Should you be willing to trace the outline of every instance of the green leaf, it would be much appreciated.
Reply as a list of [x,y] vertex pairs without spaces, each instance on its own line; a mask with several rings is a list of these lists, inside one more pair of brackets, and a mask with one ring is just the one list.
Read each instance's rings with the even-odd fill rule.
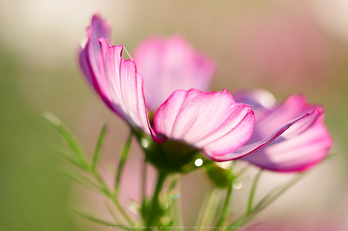
[[118,194],[120,181],[122,174],[125,163],[128,157],[129,151],[130,148],[133,135],[133,132],[131,131],[124,146],[121,154],[121,158],[119,163],[116,175],[115,189],[115,193]]
[[[249,211],[247,211],[230,224],[228,227],[241,227],[252,219],[260,212],[264,209],[284,193],[292,186],[302,178],[306,174],[304,173],[297,175],[290,180],[286,183],[282,185],[275,188],[271,191],[258,203],[257,203],[255,207]],[[256,177],[255,180],[259,180]]]
[[[305,176],[308,172],[309,171],[306,172],[297,174],[297,175],[284,184],[277,187],[276,187],[271,191],[262,199],[257,203],[255,207],[250,210],[252,211],[247,211],[239,217],[226,228],[225,230],[231,230],[236,227],[241,227],[255,217],[255,216],[269,205],[278,198],[284,193],[292,186]],[[325,159],[320,162],[321,165],[323,163],[335,156],[334,154],[329,154]],[[255,179],[254,183],[259,180]],[[250,200],[249,203],[250,205]],[[249,209],[249,204],[248,207]]]
[[62,174],[79,183],[85,186],[99,191],[101,190],[99,186],[86,177],[76,173],[63,172]]
[[[280,196],[293,185],[305,176],[308,172],[307,170],[306,172],[300,173],[295,176],[290,180],[286,183],[282,185],[277,187],[268,194],[255,206],[255,210],[262,210]],[[328,154],[326,158],[322,160],[319,164],[322,164],[328,160],[336,156],[334,155],[336,154]]]
[[[306,172],[300,173],[295,176],[290,180],[286,183],[282,185],[277,187],[268,194],[255,206],[255,210],[261,210],[268,206],[271,203],[280,196],[293,185],[305,176],[308,172],[307,170]],[[322,160],[319,164],[322,164],[336,155],[334,154],[328,154],[326,158]]]
[[83,169],[83,168],[72,156],[65,152],[68,152],[61,149],[57,149],[56,148],[55,153],[58,155],[74,165],[78,167]]
[[96,168],[97,164],[100,154],[104,139],[106,133],[107,125],[104,125],[102,128],[98,138],[96,146],[94,152],[91,165],[91,171],[94,172],[96,171]]
[[73,212],[81,217],[85,218],[86,219],[103,225],[108,226],[112,228],[117,228],[127,230],[132,230],[132,227],[128,227],[123,225],[119,225],[106,221],[103,220],[87,214],[83,213],[79,211],[73,210]]
[[66,142],[74,155],[75,158],[80,165],[86,170],[90,169],[89,168],[85,153],[83,149],[75,137],[69,130],[56,116],[49,112],[44,112],[43,117],[49,121],[56,129],[59,132]]
[[306,175],[306,173],[303,173],[299,174],[294,177],[286,183],[282,185],[277,187],[268,194],[255,206],[255,210],[262,210],[270,204],[285,192],[292,186],[296,183]]
[[106,206],[109,212],[113,218],[115,222],[120,223],[120,221],[111,207],[107,202],[106,205]]

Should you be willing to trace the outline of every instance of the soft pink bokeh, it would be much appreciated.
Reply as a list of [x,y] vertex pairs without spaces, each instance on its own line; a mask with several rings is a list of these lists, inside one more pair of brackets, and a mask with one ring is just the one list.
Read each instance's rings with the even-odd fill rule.
[[235,53],[237,65],[237,70],[240,71],[240,75],[251,80],[274,82],[284,88],[298,84],[308,83],[320,84],[323,80],[332,62],[331,58],[332,56],[330,44],[327,37],[316,22],[313,14],[307,9],[301,9],[294,6],[285,9],[281,7],[276,11],[272,11],[249,15],[242,15],[240,19],[244,21],[243,27],[239,28],[238,32],[236,36]]

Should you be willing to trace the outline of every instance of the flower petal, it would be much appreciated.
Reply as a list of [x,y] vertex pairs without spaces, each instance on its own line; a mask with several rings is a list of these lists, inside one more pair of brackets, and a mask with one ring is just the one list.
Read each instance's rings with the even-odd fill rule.
[[142,74],[145,80],[145,84],[144,88],[147,101],[147,108],[154,111],[176,90],[181,89],[188,90],[192,88],[204,91],[208,90],[215,68],[214,62],[208,57],[200,53],[190,46],[186,40],[179,36],[172,36],[168,40],[158,37],[151,37],[141,43],[136,49],[133,55],[134,60],[137,64],[139,72]]
[[[269,137],[277,131],[281,127],[293,120],[297,119],[307,113],[311,113],[314,109],[322,110],[321,107],[316,106],[307,104],[305,97],[301,95],[293,95],[288,98],[283,104],[275,106],[266,112],[256,111],[256,121],[255,126],[254,133],[252,137],[248,143],[252,143],[260,140],[265,137]],[[259,112],[261,112],[262,116],[258,116]]]
[[143,90],[143,79],[141,75],[136,72],[136,66],[134,62],[130,60],[123,60],[122,55],[123,46],[114,46],[110,47],[105,39],[101,38],[99,40],[101,51],[98,62],[102,78],[96,83],[99,85],[101,92],[106,92],[106,94],[110,96],[110,100],[112,108],[121,118],[125,119],[128,123],[134,127],[139,127],[143,129],[145,133],[150,134],[149,125]]
[[254,115],[249,106],[243,104],[235,103],[234,99],[227,91],[207,93],[192,89],[188,91],[182,90],[177,90],[169,97],[167,101],[160,106],[154,117],[154,129],[155,133],[161,134],[169,139],[183,141],[192,146],[202,150],[204,154],[212,158],[215,156],[222,156],[227,153],[234,151],[244,144],[250,137],[252,133],[254,124]]
[[[235,152],[225,156],[225,158],[243,157],[241,159],[249,162],[262,168],[276,171],[291,172],[304,170],[315,164],[325,157],[332,143],[330,136],[323,122],[324,111],[321,106],[309,105],[302,95],[295,95],[290,97],[282,104],[271,107],[262,107],[260,103],[260,98],[256,97],[253,91],[248,97],[248,92],[244,92],[241,96],[237,94],[236,98],[240,102],[247,102],[256,107],[256,120],[254,132],[248,143]],[[229,159],[219,159],[220,161]]]
[[[293,122],[306,114],[311,113],[315,110],[323,111],[321,106],[307,104],[304,95],[294,95],[289,97],[283,104],[277,105],[275,104],[273,95],[265,90],[254,90],[252,91],[246,91],[235,94],[235,98],[237,102],[250,105],[253,111],[255,112],[256,120],[254,132],[247,144],[258,142],[262,140],[266,141],[267,137],[271,137],[279,132],[283,128],[288,127],[288,125],[298,127],[291,130],[297,134],[306,129],[315,119],[313,116],[304,120],[301,120],[294,124]],[[286,136],[290,136],[289,130]]]
[[99,69],[98,59],[100,54],[100,46],[98,42],[98,38],[104,38],[108,40],[111,40],[110,28],[106,21],[102,19],[99,15],[95,14],[92,18],[91,25],[87,29],[87,41],[86,46],[80,47],[79,54],[79,61],[80,67],[86,79],[92,88],[100,95],[103,100],[111,110],[113,110],[110,93],[107,91],[105,91],[105,82],[106,84],[105,76],[100,72],[104,71]]
[[[277,138],[282,136],[287,130],[297,122],[302,119],[306,121],[305,123],[309,124],[310,122],[308,121],[312,121],[316,119],[318,115],[313,113],[307,113],[304,115],[300,117],[285,124],[274,131],[271,135],[263,137],[259,137],[259,139],[257,140],[253,139],[253,142],[249,142],[252,138],[257,132],[254,127],[254,131],[252,136],[247,143],[236,151],[223,156],[216,156],[212,159],[220,162],[224,161],[227,161],[240,158],[245,156],[250,155],[256,151],[259,150],[272,144],[272,142],[275,142]],[[257,126],[256,125],[257,121],[255,124],[255,128]]]
[[[323,122],[324,114],[320,114],[312,125],[306,130],[297,136],[293,136],[289,139],[285,139],[278,142],[276,141],[270,145],[262,149],[260,149],[242,158],[242,159],[247,161],[262,168],[275,171],[286,172],[303,171],[314,165],[323,159],[327,154],[329,149],[332,145],[332,140]],[[297,129],[292,127],[283,134],[285,134],[289,131]]]
[[141,75],[136,72],[136,67],[134,62],[129,60],[123,60],[122,56],[123,46],[114,46],[110,47],[107,42],[107,39],[110,39],[110,28],[106,22],[98,15],[94,15],[91,24],[87,29],[87,36],[88,40],[86,46],[81,48],[79,58],[80,66],[89,84],[93,87],[110,109],[135,128],[139,127],[143,129],[145,133],[150,134],[150,131],[143,91],[143,79]]
[[257,90],[245,91],[240,91],[234,94],[234,98],[236,102],[242,103],[246,104],[250,106],[254,112],[257,110],[271,109],[276,104],[276,100],[274,96],[269,92],[265,90],[261,89],[255,89]]

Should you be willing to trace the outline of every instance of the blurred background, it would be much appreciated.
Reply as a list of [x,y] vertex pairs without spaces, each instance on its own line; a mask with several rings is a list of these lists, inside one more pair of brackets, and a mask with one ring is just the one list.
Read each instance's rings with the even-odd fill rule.
[[[43,111],[51,111],[72,129],[88,152],[92,153],[99,132],[104,123],[110,125],[101,165],[116,165],[121,148],[128,135],[128,129],[124,123],[108,110],[88,86],[79,71],[77,63],[77,47],[85,36],[85,29],[90,22],[92,13],[99,12],[112,26],[114,44],[122,44],[131,52],[142,39],[154,34],[166,36],[181,34],[197,48],[215,59],[218,66],[211,90],[227,89],[231,92],[241,89],[263,88],[269,90],[281,101],[293,93],[304,93],[310,102],[323,104],[326,109],[326,123],[336,143],[331,151],[336,157],[312,170],[305,178],[262,213],[256,220],[250,230],[348,230],[348,222],[344,218],[348,213],[348,152],[348,106],[348,0],[296,0],[292,1],[278,0],[211,1],[205,0],[165,0],[136,1],[132,0],[102,0],[98,1],[78,0],[63,1],[55,0],[0,0],[0,231],[16,231],[107,230],[107,227],[93,226],[72,214],[71,207],[82,206],[97,214],[104,205],[102,200],[92,192],[86,193],[75,183],[61,174],[67,163],[54,154],[53,149],[63,143],[58,134],[41,116]],[[192,225],[205,195],[210,185],[205,175],[197,172],[185,176],[181,184],[185,225]],[[139,167],[143,157],[134,141],[124,179],[123,203],[127,204],[130,197],[137,198],[137,188],[128,186],[131,181],[135,186],[140,176]],[[272,186],[284,181],[290,175],[266,173],[263,178],[260,194]],[[243,186],[234,196],[233,205],[241,208],[245,202],[238,199],[245,197],[250,179],[245,179]]]

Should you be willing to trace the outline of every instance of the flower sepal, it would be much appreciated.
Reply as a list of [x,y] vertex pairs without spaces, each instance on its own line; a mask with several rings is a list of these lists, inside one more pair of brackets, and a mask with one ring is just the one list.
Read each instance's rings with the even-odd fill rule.
[[[173,140],[168,140],[162,143],[157,143],[151,138],[141,131],[135,131],[134,133],[136,137],[146,156],[146,161],[152,164],[160,172],[169,174],[172,173],[187,173],[192,171],[202,166],[195,165],[195,161],[198,159],[207,159],[201,155],[198,149],[196,149],[182,142]],[[203,163],[207,163],[204,160]]]
[[232,168],[232,163],[231,161],[223,162],[218,162],[210,161],[205,167],[207,175],[208,175],[209,179],[213,182],[216,187],[222,188],[226,188],[230,185],[234,178],[238,177],[233,173]]

